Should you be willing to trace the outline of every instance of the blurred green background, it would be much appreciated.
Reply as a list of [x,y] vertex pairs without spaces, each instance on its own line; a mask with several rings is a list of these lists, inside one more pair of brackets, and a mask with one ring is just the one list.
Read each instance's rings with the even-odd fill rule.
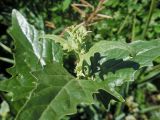
[[[81,23],[84,19],[76,12],[75,12],[71,6],[72,3],[79,3],[79,0],[16,0],[0,0],[0,81],[11,76],[6,72],[6,68],[12,67],[13,63],[13,57],[12,55],[14,46],[13,45],[13,41],[9,35],[8,35],[7,31],[11,25],[11,13],[12,9],[16,9],[20,11],[28,20],[31,24],[35,25],[38,30],[43,30],[47,33],[54,34],[59,34],[68,26],[75,24]],[[72,116],[66,117],[66,119],[77,120],[160,120],[160,58],[157,58],[154,62],[154,67],[144,68],[139,72],[137,74],[136,80],[128,86],[128,90],[124,89],[121,90],[121,94],[126,98],[126,103],[119,103],[111,102],[107,111],[100,105],[98,103],[92,106],[87,106],[81,105],[77,107],[77,114]],[[109,0],[104,4],[105,8],[100,12],[102,13],[113,17],[114,18],[101,21],[88,28],[92,31],[91,36],[94,42],[104,39],[109,40],[119,41],[117,40],[131,42],[137,40],[149,40],[156,39],[160,38],[160,0]],[[4,102],[1,96],[1,107],[0,114],[2,119],[3,114],[1,113],[5,113],[8,115],[8,119],[11,119],[15,116],[12,116],[12,112],[7,109],[8,104]],[[68,70],[69,71],[74,74],[74,66],[71,61],[74,61],[74,58],[70,57],[65,59],[65,65]],[[86,0],[95,7],[98,4],[99,0]],[[87,8],[85,11],[88,12]]]

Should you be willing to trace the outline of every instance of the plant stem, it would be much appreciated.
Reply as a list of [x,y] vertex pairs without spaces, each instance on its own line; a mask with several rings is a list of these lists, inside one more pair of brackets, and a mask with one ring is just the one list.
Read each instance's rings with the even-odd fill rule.
[[[142,72],[146,74],[154,72],[155,73],[154,76],[150,77],[151,76],[147,77],[146,76],[144,77],[143,75],[143,80],[138,81],[137,84],[142,84],[148,81],[152,81],[151,80],[156,78],[154,77],[158,77],[160,74],[158,72],[160,69],[160,65],[155,65],[157,66],[153,66],[152,69],[148,70],[145,70],[145,72]],[[141,78],[139,76],[139,78],[137,80]],[[157,71],[157,72],[156,73],[156,71]],[[142,74],[141,73],[141,75],[142,75]]]
[[0,45],[3,49],[12,54],[12,52],[10,48],[4,44],[0,42]]
[[125,91],[125,96],[128,96],[129,86],[130,86],[130,82],[127,82],[126,88]]
[[152,69],[151,69],[145,72],[148,73],[153,72],[155,70],[160,69],[160,63],[159,65],[153,66]]
[[123,113],[121,114],[114,119],[116,120],[122,120],[125,116],[125,114]]
[[155,73],[154,77],[150,78],[146,78],[148,79],[144,78],[144,80],[137,83],[139,87],[140,84],[140,86],[146,83],[147,82],[148,82],[160,77],[160,73],[156,74]]
[[6,62],[13,64],[14,64],[14,60],[8,58],[2,57],[0,57],[0,60]]
[[145,38],[148,27],[149,26],[152,15],[153,12],[156,4],[156,0],[152,0],[151,3],[150,7],[149,14],[146,24],[144,30],[142,34],[142,39],[144,39]]
[[122,103],[119,102],[117,105],[115,116],[117,116],[121,113]]
[[6,117],[2,117],[2,120],[6,120]]
[[135,39],[135,29],[136,21],[136,17],[134,15],[133,20],[132,32],[131,41],[134,41]]
[[140,113],[144,113],[156,110],[160,110],[160,105],[156,106],[154,106],[146,108],[141,111],[140,112]]
[[127,23],[128,21],[129,16],[128,14],[125,18],[124,22],[122,23],[117,33],[118,34],[120,34],[123,29]]

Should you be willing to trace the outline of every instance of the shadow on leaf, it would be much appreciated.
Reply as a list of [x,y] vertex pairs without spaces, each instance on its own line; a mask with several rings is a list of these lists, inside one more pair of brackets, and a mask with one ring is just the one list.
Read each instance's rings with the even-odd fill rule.
[[[117,73],[115,72],[122,69],[133,68],[134,70],[138,70],[140,66],[139,64],[133,61],[120,59],[107,59],[107,56],[101,56],[100,53],[95,53],[94,56],[90,57],[90,61],[91,65],[90,65],[85,61],[83,62],[83,66],[87,66],[89,70],[89,76],[94,76],[95,78],[95,74],[99,73],[98,74],[99,76],[103,81],[104,79],[104,75],[106,75],[110,72],[114,73],[113,74]],[[84,69],[83,73],[84,71],[84,74],[86,74]]]

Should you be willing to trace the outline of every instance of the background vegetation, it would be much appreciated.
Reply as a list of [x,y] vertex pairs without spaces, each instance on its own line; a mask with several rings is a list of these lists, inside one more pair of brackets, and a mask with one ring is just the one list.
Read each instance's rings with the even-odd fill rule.
[[[11,12],[14,8],[20,11],[28,20],[31,24],[35,25],[38,30],[43,30],[47,33],[61,34],[64,28],[74,24],[78,24],[85,20],[83,17],[71,7],[71,4],[76,3],[80,3],[80,0],[30,0],[26,1],[20,0],[1,0],[0,3],[0,69],[0,81],[11,76],[6,72],[6,68],[7,68],[13,65],[13,57],[12,55],[14,46],[11,37],[7,33],[7,31],[11,25]],[[112,19],[107,19],[96,23],[88,28],[93,32],[89,35],[93,39],[93,43],[103,39],[107,40],[120,41],[124,41],[131,42],[137,40],[147,40],[158,39],[160,36],[160,2],[157,0],[109,0],[104,4],[105,8],[100,12],[107,15],[112,16]],[[126,98],[126,102],[122,103],[111,103],[107,112],[101,105],[97,104],[89,107],[87,106],[81,105],[77,107],[78,113],[75,115],[71,116],[65,119],[78,120],[102,120],[100,119],[109,120],[113,119],[118,120],[124,120],[122,119],[131,120],[159,120],[160,116],[160,58],[157,58],[154,62],[154,67],[143,68],[137,75],[135,82],[129,84],[125,84],[122,89],[121,94]],[[64,59],[65,66],[70,73],[74,74],[75,64],[74,66],[75,59],[73,55],[66,55]],[[3,97],[1,97],[1,107],[0,114],[2,119],[4,115],[7,115],[7,119],[12,119],[13,116],[12,113],[7,106],[8,104],[3,101]],[[88,0],[93,6],[97,6],[99,0]],[[83,10],[87,13],[91,11],[88,9]]]

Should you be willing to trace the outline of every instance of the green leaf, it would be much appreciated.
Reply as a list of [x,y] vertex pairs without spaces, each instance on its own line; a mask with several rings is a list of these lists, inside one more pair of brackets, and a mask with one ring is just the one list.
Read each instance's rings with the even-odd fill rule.
[[71,0],[64,0],[63,3],[63,11],[65,11],[69,6],[71,2]]
[[[20,104],[20,109],[17,115],[16,120],[58,120],[62,118],[66,115],[72,114],[76,112],[76,106],[81,103],[89,105],[94,103],[94,97],[101,102],[107,107],[109,101],[113,98],[120,101],[124,101],[122,97],[115,91],[115,87],[119,86],[125,82],[125,81],[134,80],[134,74],[139,68],[152,65],[152,61],[157,57],[160,56],[160,43],[158,40],[150,41],[136,41],[130,44],[114,41],[101,41],[97,43],[85,54],[80,57],[80,61],[77,67],[82,67],[82,69],[85,74],[88,72],[87,77],[94,77],[94,80],[87,80],[77,79],[72,76],[63,68],[62,63],[62,55],[61,48],[51,40],[47,39],[43,33],[36,30],[33,26],[29,25],[25,19],[20,13],[13,9],[12,18],[12,27],[9,32],[15,41],[15,52],[14,56],[15,60],[15,65],[9,71],[13,78],[0,82],[0,90],[4,91],[9,92],[12,97],[14,102],[17,101],[15,105]],[[63,39],[56,36],[53,36],[54,41],[60,43],[63,47],[63,49],[73,49],[69,43]],[[38,39],[40,35],[44,39]],[[88,66],[89,71],[85,70]],[[60,39],[61,41],[57,41]]]
[[160,56],[160,40],[158,39],[159,40],[145,41],[136,41],[130,44],[130,45],[134,50],[136,53],[135,57],[132,58],[132,60],[139,63],[141,67],[147,66],[151,66],[153,65],[152,62],[154,59]]
[[[136,41],[132,43],[123,43],[115,41],[101,41],[97,43],[92,47],[90,48],[89,52],[84,55],[81,59],[79,66],[86,65],[88,64],[90,72],[89,74],[91,75],[95,74],[97,75],[98,74],[101,79],[105,79],[108,81],[120,81],[117,83],[122,83],[129,80],[134,80],[134,75],[137,70],[145,66],[151,66],[153,61],[156,57],[160,56],[160,41],[158,40],[155,40],[151,41]],[[117,85],[112,85],[115,86]]]
[[[52,63],[45,66],[46,67],[42,70],[38,71],[32,73],[37,80],[38,81],[37,86],[36,88],[32,94],[32,96],[17,117],[17,120],[21,119],[24,120],[50,120],[55,119],[53,120],[58,120],[62,118],[66,115],[72,114],[76,112],[76,106],[81,103],[87,104],[89,105],[94,103],[93,94],[94,93],[98,93],[98,90],[103,90],[111,95],[115,98],[121,101],[124,101],[122,97],[111,88],[108,85],[105,81],[82,80],[80,80],[76,79],[69,74],[62,66],[56,63]],[[105,101],[110,102],[110,98]]]
[[44,38],[53,40],[55,43],[59,43],[63,48],[63,50],[68,50],[69,52],[72,48],[72,44],[68,42],[68,41],[57,35],[52,35],[54,34],[50,35],[40,36],[40,38]]
[[[133,81],[134,79],[135,72],[141,68],[145,66],[151,66],[153,61],[156,57],[160,56],[160,41],[158,40],[155,40],[151,41],[137,41],[130,44],[117,42],[118,41],[101,41],[97,43],[92,47],[90,48],[89,52],[82,56],[78,66],[79,67],[83,66],[83,68],[78,68],[84,70],[83,72],[84,74],[88,74],[89,76],[93,76],[98,77],[105,81],[107,81],[109,86],[114,89],[115,89],[116,86],[121,86],[124,82],[129,81]],[[107,108],[106,100],[108,97],[108,95],[102,91],[96,95],[96,96],[98,100],[100,100]],[[86,67],[88,71],[85,71]]]
[[[59,51],[58,47],[53,46],[55,45],[53,41],[44,39],[40,40],[38,39],[40,35],[42,36],[44,32],[38,32],[33,26],[29,25],[23,16],[17,11],[13,9],[12,18],[12,27],[9,32],[15,41],[15,52],[14,56],[15,60],[15,64],[13,68],[9,69],[9,71],[12,76],[9,80],[5,80],[0,83],[0,90],[4,91],[9,92],[12,97],[12,103],[14,102],[15,106],[13,105],[12,107],[18,106],[19,107],[14,109],[18,110],[17,119],[24,119],[22,120],[28,119],[32,120],[39,119],[46,119],[50,120],[55,119],[59,119],[66,115],[71,114],[76,112],[76,106],[81,103],[89,104],[93,104],[94,101],[93,96],[94,93],[98,93],[99,90],[103,90],[117,100],[124,101],[122,97],[112,88],[109,87],[107,82],[98,80],[94,81],[90,80],[78,80],[73,77],[64,69],[60,63],[52,63],[52,61],[60,62],[60,58],[62,58],[61,53],[57,52]],[[107,98],[107,102],[111,101]],[[31,72],[35,70],[37,72]]]
[[[80,57],[80,60],[77,66],[77,70],[82,70],[82,66],[87,63],[89,66],[94,67],[94,66],[97,67],[96,64],[99,64],[105,62],[105,61],[115,59],[115,60],[122,59],[128,59],[128,56],[134,56],[135,54],[134,50],[127,44],[122,42],[116,41],[101,41],[99,42],[94,44],[94,46],[90,48],[90,49],[87,53]],[[91,64],[92,61],[92,66]]]
[[20,99],[25,99],[30,96],[30,92],[32,91],[35,86],[36,80],[29,72],[34,71],[42,68],[42,66],[49,62],[53,61],[62,62],[62,55],[61,48],[54,43],[53,41],[44,39],[40,40],[39,39],[39,35],[43,35],[45,33],[37,31],[33,26],[29,24],[26,20],[18,11],[14,10],[13,9],[12,16],[12,26],[10,30],[9,29],[9,34],[11,35],[14,40],[15,44],[14,57],[15,61],[15,65],[11,68],[10,67],[9,72],[12,76],[9,80],[5,80],[0,82],[0,90],[4,91],[9,92],[11,93],[14,101]]
[[109,59],[117,58],[116,59],[124,58],[130,55],[134,56],[135,55],[135,51],[127,44],[119,41],[101,41],[95,44],[94,45],[94,46],[90,48],[89,52],[84,55],[85,60],[89,63],[90,63],[90,58],[92,55],[93,57],[95,53],[99,53],[101,56],[106,57]]

